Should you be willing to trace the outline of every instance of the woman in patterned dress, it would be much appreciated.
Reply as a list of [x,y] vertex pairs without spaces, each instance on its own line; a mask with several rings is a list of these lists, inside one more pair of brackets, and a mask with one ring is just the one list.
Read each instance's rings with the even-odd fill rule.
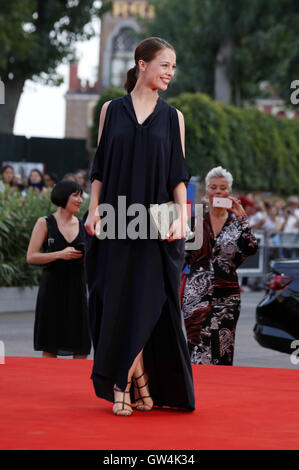
[[[181,289],[181,306],[184,318],[192,364],[233,365],[235,335],[236,327],[240,312],[240,290],[236,270],[248,255],[253,255],[257,250],[258,246],[257,241],[250,229],[247,216],[240,202],[231,196],[233,176],[220,166],[211,170],[206,177],[206,197],[209,202],[209,211],[203,217],[203,242],[200,249],[187,251],[185,260],[190,269],[190,273],[185,279]],[[213,197],[229,198],[232,202],[232,207],[228,209],[221,207],[213,207]]]

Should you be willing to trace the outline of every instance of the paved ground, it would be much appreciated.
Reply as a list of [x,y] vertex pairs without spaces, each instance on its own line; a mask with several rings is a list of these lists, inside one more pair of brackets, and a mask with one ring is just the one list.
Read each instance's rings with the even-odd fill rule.
[[[253,329],[255,322],[255,308],[260,299],[264,296],[263,292],[252,292],[248,293],[243,293],[241,299],[241,312],[239,321],[237,327],[235,355],[234,366],[265,367],[299,369],[299,365],[293,365],[290,360],[290,356],[286,354],[261,347],[255,340],[253,334]],[[34,351],[32,343],[34,319],[34,312],[24,312],[20,313],[0,313],[0,340],[4,343],[6,356],[25,356],[40,357],[42,353]]]
[[299,365],[293,365],[290,359],[290,355],[265,348],[259,345],[254,338],[253,331],[255,323],[255,312],[256,306],[264,296],[264,292],[251,292],[241,294],[241,312],[238,324],[237,323],[236,339],[234,365],[239,366],[264,367],[296,369],[299,369]]

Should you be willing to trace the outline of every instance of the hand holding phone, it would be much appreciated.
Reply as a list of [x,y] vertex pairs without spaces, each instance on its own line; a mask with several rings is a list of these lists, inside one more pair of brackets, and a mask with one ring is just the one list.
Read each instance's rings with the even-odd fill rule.
[[228,198],[214,197],[213,200],[213,207],[226,208],[228,209],[232,207],[232,200]]
[[75,249],[81,251],[82,254],[84,254],[85,250],[85,243],[83,242],[79,242],[81,243],[76,244]]

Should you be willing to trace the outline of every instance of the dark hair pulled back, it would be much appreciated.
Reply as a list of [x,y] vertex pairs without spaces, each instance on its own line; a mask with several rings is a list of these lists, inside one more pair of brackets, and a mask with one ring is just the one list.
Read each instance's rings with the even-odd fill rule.
[[136,84],[138,77],[138,61],[142,60],[146,62],[149,62],[154,59],[157,53],[161,50],[167,48],[175,51],[174,47],[165,40],[161,38],[157,37],[149,37],[141,42],[135,49],[135,66],[128,70],[124,87],[129,94],[133,90]]

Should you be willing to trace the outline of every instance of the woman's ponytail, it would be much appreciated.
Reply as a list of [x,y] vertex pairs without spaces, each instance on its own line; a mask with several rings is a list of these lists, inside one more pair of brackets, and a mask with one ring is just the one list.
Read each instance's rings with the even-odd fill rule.
[[137,66],[135,65],[134,67],[128,70],[124,87],[127,91],[129,93],[133,90],[136,84],[138,76],[137,71]]

